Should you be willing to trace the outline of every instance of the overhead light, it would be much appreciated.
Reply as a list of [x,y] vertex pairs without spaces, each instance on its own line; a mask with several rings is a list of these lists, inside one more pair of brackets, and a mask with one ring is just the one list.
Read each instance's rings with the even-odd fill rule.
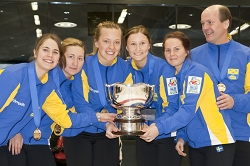
[[32,2],[31,5],[32,10],[34,11],[38,10],[38,3],[36,2]]
[[71,12],[65,11],[64,14],[69,14]]
[[35,25],[40,25],[40,22],[39,15],[34,15],[34,19]]
[[41,37],[43,35],[41,34],[36,34],[37,38]]
[[39,20],[39,15],[34,15],[34,20]]
[[57,27],[66,28],[70,28],[78,26],[77,25],[77,24],[70,22],[60,22],[53,24]]
[[244,24],[239,27],[241,28],[238,27],[234,30],[230,32],[230,35],[234,35],[238,33],[239,29],[241,31],[247,29],[250,25],[249,23],[244,23]]
[[37,38],[41,37],[42,35],[42,30],[38,28],[36,30],[36,34]]
[[40,20],[35,20],[35,25],[40,25]]
[[156,47],[163,47],[163,43],[154,43],[153,46]]
[[[177,29],[187,29],[191,28],[191,25],[185,24],[177,24]],[[174,24],[172,25],[170,25],[169,28],[172,29],[176,29],[176,25]]]
[[124,21],[126,17],[127,13],[127,9],[123,9],[121,13],[119,19],[118,17],[118,22],[116,23],[121,24],[124,22]]

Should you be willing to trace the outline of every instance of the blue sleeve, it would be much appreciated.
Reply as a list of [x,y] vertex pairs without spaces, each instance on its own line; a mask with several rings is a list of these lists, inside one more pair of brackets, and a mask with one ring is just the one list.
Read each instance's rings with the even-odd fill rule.
[[175,70],[171,65],[171,68],[164,68],[162,73],[163,79],[165,81],[163,81],[165,89],[166,92],[164,93],[166,96],[168,104],[166,107],[163,107],[164,111],[170,115],[172,115],[177,112],[178,108],[178,100],[179,100],[177,78],[176,80],[175,74]]
[[248,94],[232,94],[231,96],[234,100],[234,105],[232,109],[237,112],[248,113],[250,113],[250,92],[246,93]]
[[245,82],[244,84],[245,94],[232,94],[231,96],[233,97],[234,101],[234,103],[233,110],[237,112],[250,113],[250,55],[249,57],[249,61],[247,65],[245,76]]
[[193,92],[191,91],[189,85],[188,87],[189,82],[188,81],[189,77],[195,77],[193,76],[187,76],[184,83],[185,85],[184,94],[181,95],[180,98],[182,100],[182,104],[179,108],[177,112],[172,116],[167,118],[163,117],[159,118],[159,119],[156,124],[160,134],[162,133],[167,134],[173,131],[175,131],[181,128],[186,126],[195,116],[195,114],[198,108],[198,104],[199,99],[201,101],[204,95],[205,94],[201,94],[201,92],[205,93],[206,90],[203,90],[203,86],[204,82],[202,80],[203,78],[204,73],[198,72],[200,73],[191,73],[187,75],[195,75],[196,79],[197,79],[202,78],[202,79],[200,79],[200,88],[199,86],[200,91],[199,93]]
[[97,123],[98,121],[96,117],[96,113],[94,112],[95,113],[91,112],[77,113],[75,113],[69,112],[68,115],[69,115],[72,122],[72,126],[69,128],[77,128],[86,127],[93,124],[93,123]]
[[74,76],[74,81],[72,83],[72,94],[74,102],[74,106],[75,106],[77,112],[79,113],[84,112],[92,111],[96,112],[90,107],[90,105],[86,100],[83,93],[84,93],[83,90],[83,85],[84,87],[83,82],[81,76],[81,72],[78,73],[78,74]]
[[[91,124],[95,126],[98,128],[105,129],[105,124],[107,123],[102,123],[98,122],[97,118],[96,117],[96,112],[95,110],[91,108],[91,106],[87,101],[87,99],[85,99],[83,87],[84,85],[84,83],[81,75],[84,71],[82,69],[82,72],[79,72],[76,76],[75,74],[74,80],[72,83],[72,94],[74,102],[74,105],[76,109],[77,113],[82,113],[83,118],[84,117],[86,117],[87,122],[89,119],[92,123],[93,122],[95,121],[96,123]],[[73,114],[72,116],[74,116]]]
[[184,141],[185,144],[187,140],[186,129],[186,127],[182,127],[184,128],[179,128],[181,129],[177,130],[176,137],[177,142],[179,138],[182,138]]
[[[162,116],[157,118],[156,117],[155,123],[161,123],[162,120],[164,120],[173,115],[177,112],[178,108],[178,100],[179,100],[177,83],[176,79],[174,75],[175,70],[171,67],[172,68],[167,67],[169,68],[163,68],[162,73],[160,80],[160,96],[162,99],[162,104],[164,112]],[[158,125],[159,127],[161,126],[159,125]],[[161,128],[160,131],[162,131]],[[171,87],[170,85],[171,83]],[[160,134],[162,134],[161,132]]]
[[18,92],[18,91],[20,87],[20,82],[19,82],[15,73],[10,73],[6,71],[4,71],[0,76],[0,93],[1,91],[0,100],[0,113],[10,104]]

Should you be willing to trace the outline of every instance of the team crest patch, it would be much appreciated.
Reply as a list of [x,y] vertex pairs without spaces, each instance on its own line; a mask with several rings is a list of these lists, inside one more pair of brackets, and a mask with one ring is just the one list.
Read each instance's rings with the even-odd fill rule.
[[170,78],[166,78],[167,83],[168,95],[173,95],[178,94],[178,90],[176,77],[172,77]]
[[200,92],[202,80],[202,77],[193,76],[189,76],[188,79],[187,90],[186,94],[187,93],[199,94]]
[[231,80],[237,80],[239,76],[239,69],[229,68],[227,73],[227,77]]

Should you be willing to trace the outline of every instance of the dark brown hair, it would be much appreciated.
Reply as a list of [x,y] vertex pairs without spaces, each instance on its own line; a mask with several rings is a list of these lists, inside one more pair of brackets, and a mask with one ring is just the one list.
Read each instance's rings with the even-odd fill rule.
[[190,56],[190,40],[188,38],[183,32],[178,31],[174,31],[174,32],[169,33],[165,35],[163,42],[163,54],[165,50],[165,46],[164,45],[166,40],[170,38],[174,38],[179,39],[182,43],[183,46],[187,53],[188,51],[189,53],[187,56],[188,58],[192,58]]
[[229,20],[229,24],[228,31],[228,33],[231,27],[232,17],[230,10],[225,6],[221,5],[219,5],[219,10],[218,8],[219,14],[219,18],[221,22],[223,22],[227,20]]
[[127,45],[127,41],[130,35],[140,33],[144,34],[147,38],[149,42],[150,45],[151,43],[151,38],[149,33],[147,29],[142,25],[137,25],[139,26],[135,26],[129,29],[128,30],[127,32],[124,36],[125,42],[125,46]]
[[60,57],[61,58],[63,54],[62,53],[63,48],[62,50],[61,39],[56,34],[52,33],[46,33],[48,34],[44,34],[36,40],[35,44],[34,49],[37,51],[40,47],[47,39],[51,39],[55,41],[57,44],[59,49]]
[[[125,48],[127,45],[127,41],[130,35],[134,34],[141,33],[146,36],[148,40],[150,45],[151,45],[151,38],[149,33],[147,29],[147,28],[142,25],[137,25],[139,26],[135,26],[127,30],[126,34],[124,36],[125,44]],[[152,54],[152,50],[150,46],[150,49],[149,49]]]

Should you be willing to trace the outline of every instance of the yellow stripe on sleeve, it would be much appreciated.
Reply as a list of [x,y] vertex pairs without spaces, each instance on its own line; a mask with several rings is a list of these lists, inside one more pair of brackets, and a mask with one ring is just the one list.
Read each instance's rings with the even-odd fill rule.
[[[250,93],[250,61],[247,65],[245,77],[244,90],[245,88],[245,94]],[[250,126],[250,113],[248,113],[247,117],[247,121]]]
[[250,113],[248,113],[247,116],[247,122],[249,126],[250,124]]
[[16,95],[20,87],[20,82],[15,89],[14,88],[14,92],[13,90],[12,92],[9,96],[2,108],[0,109],[0,113],[10,104]]
[[89,102],[88,96],[90,89],[88,82],[88,79],[84,70],[82,70],[81,76],[82,80],[83,94],[86,101]]
[[54,90],[53,90],[49,96],[46,99],[42,107],[42,108],[49,117],[56,123],[62,127],[67,128],[71,127],[72,123],[70,118],[68,114],[68,110],[66,110],[66,105],[62,103],[61,99],[59,97]]
[[230,138],[228,138],[227,128],[224,121],[222,114],[219,111],[219,109],[216,104],[216,95],[215,97],[213,82],[207,73],[205,73],[204,76],[204,81],[202,90],[200,96],[199,100],[197,103],[197,107],[200,107],[202,113],[208,128],[211,133],[210,135],[211,139],[212,140],[216,140],[221,142],[222,144],[227,143],[228,143]]
[[169,103],[168,104],[166,92],[165,89],[165,87],[163,77],[162,75],[159,79],[159,84],[160,88],[159,86],[160,89],[159,90],[160,96],[162,99],[163,100],[162,105],[163,108],[167,107]]
[[184,90],[185,92],[186,81],[184,81],[183,84],[183,90],[181,95],[180,96],[180,100],[182,105],[185,104],[184,98],[185,100],[186,96],[185,94]]
[[244,90],[245,88],[245,94],[249,92],[250,92],[250,61],[247,65],[245,77]]

